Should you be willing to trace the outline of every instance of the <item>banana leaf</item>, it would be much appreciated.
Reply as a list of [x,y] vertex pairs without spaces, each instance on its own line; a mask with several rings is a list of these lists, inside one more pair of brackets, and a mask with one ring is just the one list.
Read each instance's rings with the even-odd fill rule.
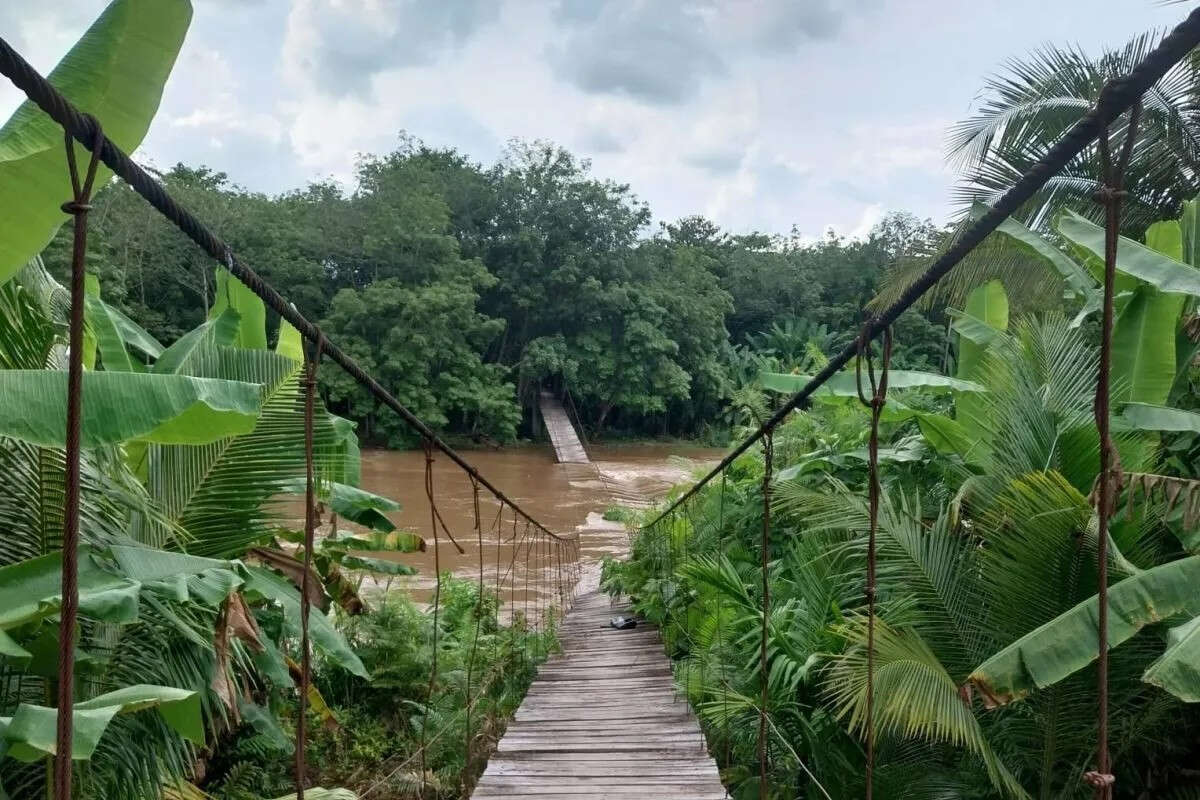
[[394,576],[405,576],[417,574],[417,570],[412,566],[395,561],[385,559],[350,555],[344,555],[340,561],[340,566],[346,569],[366,571]]
[[1167,401],[1176,376],[1175,334],[1184,299],[1181,295],[1166,294],[1148,285],[1142,285],[1136,289],[1115,322],[1112,346],[1112,378],[1114,389],[1113,400],[1163,406]]
[[354,487],[361,486],[361,454],[356,430],[357,423],[335,415],[328,415],[333,427],[334,437],[330,459],[330,479]]
[[100,285],[97,277],[89,273],[85,278],[85,318],[87,326],[99,351],[103,368],[108,371],[135,372],[145,372],[145,366],[130,356],[114,310],[102,301],[100,293]]
[[159,356],[152,371],[157,374],[190,374],[188,367],[199,354],[214,346],[232,346],[237,337],[240,324],[240,316],[234,308],[227,308],[220,314],[213,316],[208,320],[182,336]]
[[[1098,650],[1097,597],[1092,597],[1018,639],[989,658],[971,673],[967,680],[982,691],[989,704],[1000,705],[1023,698],[1033,691],[1051,686],[1088,665],[1096,658]],[[1200,556],[1191,556],[1143,571],[1114,584],[1109,590],[1109,616],[1108,635],[1110,648],[1117,647],[1148,625],[1182,615],[1193,617],[1200,615],[1200,594],[1194,589],[1200,581]]]
[[1131,429],[1147,431],[1160,431],[1200,433],[1200,413],[1145,403],[1127,403],[1116,421],[1122,425]]
[[[967,298],[965,314],[999,333],[1007,330],[1009,318],[1008,297],[1000,280],[994,280],[975,288]],[[964,436],[971,441],[986,447],[986,427],[982,422],[986,417],[988,409],[988,399],[966,392],[958,391],[955,396],[955,418]],[[957,376],[960,380],[972,381],[981,378],[982,364],[988,345],[979,344],[971,338],[963,336],[959,339]]]
[[[114,0],[49,75],[49,81],[77,107],[97,117],[106,135],[127,153],[139,147],[158,108],[164,84],[173,66],[191,19],[192,9],[188,0]],[[0,282],[6,281],[45,247],[66,218],[59,206],[70,197],[62,129],[30,101],[24,102],[0,130]],[[95,189],[99,190],[112,175],[102,164],[97,173]],[[76,147],[81,171],[91,156],[80,146]]]
[[947,309],[947,314],[953,318],[952,329],[961,337],[983,348],[988,347],[1004,336],[1004,331],[997,329],[983,320],[956,309]]
[[[1200,270],[1183,262],[1182,234],[1178,221],[1157,222],[1147,232],[1147,244],[1144,245],[1126,237],[1120,237],[1118,242],[1117,263],[1118,271],[1148,284],[1161,292],[1186,294],[1200,297]],[[1102,265],[1104,256],[1104,229],[1071,211],[1065,211],[1059,219],[1056,227],[1065,238],[1082,251],[1091,255]],[[1163,247],[1161,242],[1155,242],[1155,238],[1169,236],[1179,242],[1178,247]],[[1173,235],[1165,232],[1172,227],[1176,230]]]
[[[90,758],[112,718],[119,713],[133,713],[155,707],[165,723],[177,733],[197,745],[204,745],[204,728],[199,695],[195,692],[173,687],[141,684],[127,687],[75,704],[73,715],[72,760],[86,760]],[[57,709],[22,703],[0,733],[0,737],[7,745],[7,755],[24,762],[35,762],[56,752],[56,731]]]
[[[1025,252],[1051,266],[1063,279],[1074,296],[1084,300],[1085,304],[1099,307],[1102,288],[1084,267],[1064,253],[1041,235],[1010,217],[1006,219],[998,226],[994,235],[1002,236]],[[981,203],[974,203],[971,213],[972,217],[978,219],[989,211],[989,207]]]
[[372,531],[364,535],[349,535],[342,531],[336,539],[332,537],[322,540],[320,546],[329,552],[347,551],[396,552],[406,553],[426,550],[426,542],[417,534],[407,530],[396,530],[388,533]]
[[383,512],[401,510],[400,503],[385,497],[346,484],[334,483],[329,486],[328,502],[332,511],[346,519],[382,533],[390,533],[396,530],[396,526]]
[[[138,618],[139,596],[144,587],[170,594],[170,586],[159,582],[174,576],[192,577],[224,572],[230,575],[221,582],[226,588],[224,595],[207,597],[202,593],[193,591],[187,596],[217,605],[240,581],[233,572],[242,568],[235,562],[213,560],[151,548],[113,545],[103,549],[82,545],[78,555],[78,578],[80,613],[86,617],[117,624],[134,622]],[[58,551],[0,568],[0,630],[7,630],[57,614],[61,604],[61,582],[62,554]]]
[[216,271],[216,290],[214,302],[209,315],[210,319],[218,318],[226,309],[233,308],[238,314],[238,330],[233,345],[248,349],[266,349],[266,314],[264,302],[225,268],[218,267]]
[[[253,430],[260,407],[260,387],[254,384],[235,381],[195,378],[189,376],[110,372],[86,372],[83,376],[82,444],[90,448],[136,440],[175,444],[205,444]],[[0,435],[41,446],[61,448],[65,446],[67,372],[60,370],[0,370]]]
[[285,319],[281,319],[278,337],[275,350],[279,354],[301,363],[305,362],[305,356],[303,346],[303,340],[298,330]]
[[1144,681],[1160,687],[1186,702],[1200,702],[1200,616],[1171,629],[1167,633],[1167,647],[1162,656],[1150,665],[1143,674]]
[[[985,387],[975,383],[932,373],[894,369],[889,371],[889,390],[896,389],[920,388],[936,392],[950,391],[975,392],[986,391]],[[797,392],[812,379],[808,375],[762,372],[759,377],[760,385],[768,390],[789,394]],[[856,373],[851,369],[834,374],[822,387],[815,392],[814,396],[856,397]],[[869,393],[868,379],[864,371],[863,378],[864,391]]]
[[[390,533],[396,530],[396,526],[383,512],[402,510],[401,504],[389,498],[352,486],[335,482],[318,484],[318,496],[321,501],[327,504],[332,511],[345,519],[382,533]],[[298,479],[289,483],[287,491],[296,494],[304,494],[306,490],[306,480]]]
[[[285,623],[289,634],[298,635],[300,631],[301,602],[298,590],[288,580],[265,568],[259,567],[247,567],[248,576],[245,589],[279,605],[282,609]],[[332,660],[359,677],[370,678],[360,659],[323,613],[311,613],[309,621],[309,631],[315,646],[321,649]]]

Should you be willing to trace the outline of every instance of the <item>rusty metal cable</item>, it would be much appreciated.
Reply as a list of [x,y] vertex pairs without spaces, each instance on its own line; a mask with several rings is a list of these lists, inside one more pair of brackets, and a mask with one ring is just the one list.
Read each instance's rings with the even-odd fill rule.
[[439,621],[441,583],[440,558],[440,541],[438,535],[438,517],[434,490],[433,471],[433,445],[431,439],[425,439],[423,443],[425,458],[425,468],[424,472],[426,496],[431,509],[431,528],[434,546],[434,560],[435,580],[432,607],[432,644],[431,667],[421,725],[420,749],[421,789],[423,797],[427,787],[426,745],[428,721],[435,690],[438,673]]
[[311,648],[309,634],[312,560],[317,522],[317,504],[314,463],[314,417],[317,388],[317,374],[322,354],[324,338],[319,333],[313,355],[306,365],[304,412],[304,445],[306,472],[304,547],[303,569],[300,588],[301,636],[301,681],[299,689],[297,724],[297,739],[294,757],[294,777],[297,800],[303,800],[306,778],[307,710],[311,679]]
[[[867,603],[867,661],[865,725],[867,745],[865,779],[865,798],[870,800],[873,796],[875,757],[874,690],[875,629],[876,613],[876,547],[881,489],[878,463],[880,416],[885,405],[892,348],[891,327],[883,328],[881,370],[877,379],[871,352],[870,325],[865,325],[857,343],[859,354],[855,362],[856,391],[860,401],[870,412],[870,427],[868,453],[869,524],[865,596]],[[862,366],[865,360],[871,398],[864,392]]]
[[1097,508],[1098,522],[1097,545],[1097,616],[1098,638],[1097,669],[1097,730],[1096,769],[1085,772],[1084,781],[1093,787],[1095,797],[1101,800],[1111,800],[1115,778],[1112,772],[1108,742],[1108,712],[1109,702],[1108,671],[1108,550],[1109,522],[1121,481],[1121,464],[1110,432],[1110,392],[1116,263],[1118,248],[1121,204],[1125,194],[1123,187],[1124,175],[1132,150],[1141,112],[1140,101],[1131,108],[1123,146],[1117,162],[1112,164],[1107,128],[1101,132],[1098,143],[1101,166],[1101,184],[1096,197],[1105,209],[1104,293],[1102,310],[1101,343],[1094,403],[1095,422],[1100,441],[1100,464]]
[[61,566],[61,599],[58,653],[56,744],[53,785],[54,800],[70,800],[72,792],[72,753],[73,737],[75,641],[78,611],[78,551],[80,535],[80,476],[81,450],[84,305],[88,220],[91,196],[99,160],[95,154],[103,135],[97,122],[93,134],[93,153],[82,182],[79,175],[72,136],[69,131],[64,136],[72,199],[62,204],[62,211],[74,217],[70,289],[70,308],[65,453],[64,509]]
[[472,701],[472,680],[480,633],[485,589],[484,584],[484,552],[480,504],[480,492],[478,482],[471,476],[474,529],[477,537],[478,559],[478,572],[477,595],[474,613],[475,621],[473,637],[468,662],[466,680],[467,693],[466,720],[466,762],[469,770],[471,765],[473,741],[472,717],[471,713]]
[[[729,723],[728,705],[729,687],[726,664],[725,647],[723,624],[722,592],[717,592],[717,639],[720,644],[722,651],[720,655],[722,698],[722,718],[725,728],[723,733],[724,745],[723,751],[724,755],[722,767],[727,767],[730,763],[732,742]],[[725,559],[724,532],[724,512],[727,478],[726,472],[722,472],[721,476],[718,512],[718,539],[721,558]]]
[[760,560],[762,603],[762,615],[760,645],[760,702],[757,747],[760,772],[759,785],[760,800],[767,800],[769,793],[767,731],[767,708],[769,693],[768,637],[769,633],[770,598],[769,566],[770,562],[770,505],[773,458],[773,429],[768,429],[763,439],[764,471],[762,482],[763,514],[760,548]]
[[303,800],[306,777],[305,750],[308,740],[308,689],[312,684],[312,647],[308,641],[308,620],[312,607],[311,596],[312,548],[316,546],[317,528],[317,487],[313,467],[313,417],[317,402],[317,375],[324,338],[318,331],[317,344],[312,357],[305,366],[304,427],[305,498],[304,533],[304,568],[300,580],[300,705],[296,720],[296,737],[295,770],[296,800]]

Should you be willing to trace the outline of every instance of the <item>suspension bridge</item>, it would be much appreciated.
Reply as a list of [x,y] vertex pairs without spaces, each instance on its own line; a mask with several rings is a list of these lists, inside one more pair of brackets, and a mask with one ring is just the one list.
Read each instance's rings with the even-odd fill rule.
[[539,396],[539,409],[558,463],[577,464],[588,464],[590,460],[577,432],[560,400],[548,392],[541,392]]
[[[550,531],[458,454],[260,276],[103,133],[98,121],[75,107],[0,38],[0,71],[66,131],[69,172],[75,195],[63,208],[76,219],[72,270],[62,584],[54,800],[72,798],[73,686],[79,540],[80,387],[87,215],[94,169],[101,161],[296,329],[312,348],[306,392],[306,436],[309,453],[305,555],[311,554],[315,522],[311,452],[315,365],[323,356],[341,368],[384,406],[400,416],[423,440],[429,465],[438,454],[467,472],[475,491],[474,534],[478,543],[480,588],[485,581],[482,493],[496,506],[494,587],[513,609],[513,623],[536,627],[561,619],[562,652],[541,664],[537,678],[494,754],[473,752],[472,699],[467,702],[467,763],[488,763],[474,794],[475,798],[530,797],[582,800],[632,797],[708,800],[725,796],[699,724],[675,693],[671,666],[652,627],[618,630],[606,626],[611,616],[629,611],[595,593],[575,597],[579,568],[579,536]],[[642,529],[641,535],[663,537],[661,524],[759,442],[764,450],[761,615],[760,701],[757,707],[760,798],[770,794],[767,625],[771,600],[766,567],[770,557],[772,438],[774,431],[822,385],[854,360],[867,361],[873,340],[889,341],[889,326],[1060,171],[1097,140],[1106,145],[1109,127],[1131,111],[1125,141],[1130,141],[1142,95],[1200,44],[1200,10],[1195,10],[1129,74],[1106,85],[1092,108],[1042,158],[949,245],[891,306],[878,310],[855,339],[688,491]],[[1097,509],[1112,508],[1107,411],[1107,357],[1110,352],[1117,228],[1121,196],[1119,160],[1101,184],[1109,240],[1096,422],[1103,445]],[[1101,798],[1112,798],[1107,738],[1106,554],[1108,513],[1099,513],[1098,737],[1095,766],[1085,776]],[[872,520],[865,589],[873,626],[875,513],[878,495],[877,427],[887,388],[886,343],[882,371],[859,396],[872,410],[870,481]],[[560,462],[580,463],[588,458],[561,406],[544,409]],[[444,539],[463,550],[438,514],[431,468],[425,469],[431,510],[430,530],[435,556]],[[309,682],[308,591],[302,591],[300,719]],[[868,699],[865,725],[865,795],[871,798],[874,745],[872,707]],[[295,784],[300,800],[306,785],[304,724],[297,729]],[[466,680],[469,691],[479,691],[496,677],[488,665],[471,663]],[[74,141],[93,154],[83,181],[74,163]],[[436,663],[425,702],[436,707],[438,678]],[[422,731],[420,771],[424,783],[424,742],[436,740],[442,732]],[[873,639],[867,641],[867,693],[871,698]]]

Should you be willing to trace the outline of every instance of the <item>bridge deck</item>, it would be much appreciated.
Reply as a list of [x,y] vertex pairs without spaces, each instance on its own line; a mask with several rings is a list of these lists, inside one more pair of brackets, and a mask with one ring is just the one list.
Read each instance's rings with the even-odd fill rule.
[[542,393],[539,397],[539,408],[548,434],[556,454],[557,461],[561,463],[589,463],[589,458],[575,428],[560,401],[550,393]]
[[591,593],[581,597],[559,631],[564,652],[544,664],[471,797],[478,800],[525,797],[535,800],[631,800],[635,798],[666,800],[722,800],[726,795],[698,724],[684,699],[675,697],[670,666],[657,631],[641,623],[635,630],[617,631],[608,626],[611,617],[629,611],[626,606],[611,606],[605,594]]

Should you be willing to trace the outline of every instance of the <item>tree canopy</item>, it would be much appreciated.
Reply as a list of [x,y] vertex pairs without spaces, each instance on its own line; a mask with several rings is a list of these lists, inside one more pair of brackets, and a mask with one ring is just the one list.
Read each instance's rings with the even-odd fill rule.
[[[905,213],[888,216],[865,240],[847,240],[831,233],[816,241],[768,233],[733,234],[700,216],[654,225],[651,211],[626,185],[595,177],[588,162],[550,143],[513,141],[498,163],[486,167],[451,149],[434,148],[403,134],[397,150],[361,158],[351,189],[323,181],[274,197],[245,190],[224,173],[201,166],[177,165],[160,176],[166,187],[223,233],[241,256],[424,419],[441,430],[508,440],[528,430],[538,388],[571,393],[586,427],[596,433],[695,435],[720,412],[740,383],[736,350],[783,321],[800,335],[800,349],[819,331],[854,329],[884,270],[903,252],[937,239],[942,231]],[[207,259],[126,186],[115,182],[98,196],[88,268],[102,281],[106,301],[167,344],[202,321],[217,295]],[[393,445],[407,444],[406,433],[346,377],[329,372],[322,377],[330,408],[361,423],[360,430],[371,442]],[[940,357],[942,316],[912,319],[919,365],[929,366]],[[45,254],[50,272],[65,277],[70,242],[61,232]]]

